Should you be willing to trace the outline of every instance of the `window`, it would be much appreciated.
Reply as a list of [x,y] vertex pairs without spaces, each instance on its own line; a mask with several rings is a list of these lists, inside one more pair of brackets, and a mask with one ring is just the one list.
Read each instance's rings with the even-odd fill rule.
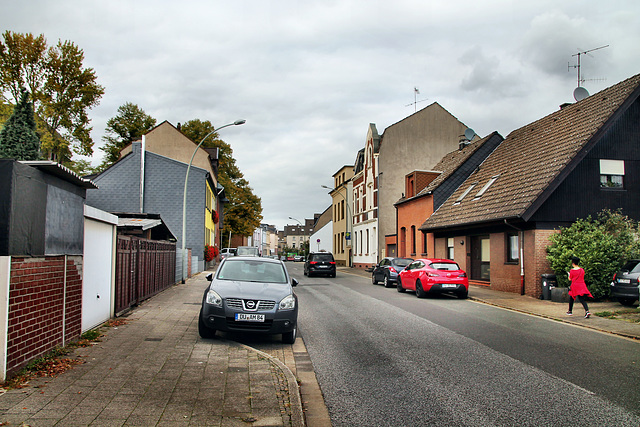
[[506,259],[507,263],[515,263],[519,261],[519,237],[517,233],[507,233],[506,236],[507,241],[506,242]]
[[481,190],[475,195],[473,200],[476,200],[480,198],[489,188],[494,182],[498,179],[499,175],[498,175],[491,177],[489,180]]
[[447,259],[449,259],[453,260],[454,258],[454,238],[448,238],[447,241]]
[[416,253],[416,229],[415,225],[412,225],[411,228],[411,252],[414,256]]
[[624,185],[625,165],[623,160],[610,160],[600,159],[600,187],[610,189],[623,189]]
[[457,204],[459,204],[473,189],[477,184],[477,182],[475,183],[473,183],[459,196],[454,203],[454,205]]

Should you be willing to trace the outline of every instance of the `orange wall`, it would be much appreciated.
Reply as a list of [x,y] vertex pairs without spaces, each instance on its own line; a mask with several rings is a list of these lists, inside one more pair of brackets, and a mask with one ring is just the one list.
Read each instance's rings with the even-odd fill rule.
[[[424,222],[433,212],[433,200],[431,195],[427,195],[401,204],[397,206],[397,234],[398,238],[397,251],[398,256],[403,256],[415,258],[428,256],[433,257],[435,252],[433,234],[427,234],[427,252],[425,253],[423,249],[423,234],[419,229]],[[411,226],[415,226],[416,230],[416,252],[412,253],[411,240]],[[403,248],[403,242],[401,242],[401,231],[402,227],[406,227],[406,241]]]

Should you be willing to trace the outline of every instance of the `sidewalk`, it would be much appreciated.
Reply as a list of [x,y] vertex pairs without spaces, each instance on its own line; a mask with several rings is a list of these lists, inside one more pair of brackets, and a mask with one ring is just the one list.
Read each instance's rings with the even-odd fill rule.
[[28,387],[10,390],[0,396],[0,425],[63,426],[304,426],[299,387],[295,377],[282,360],[293,362],[293,346],[278,347],[278,359],[239,343],[222,339],[204,340],[198,336],[197,321],[203,292],[207,283],[203,272],[183,283],[176,285],[144,302],[127,317],[129,323],[115,328],[103,328],[105,335],[95,346],[76,349],[70,357],[81,357],[85,362],[54,378],[39,378],[31,381]]
[[[592,316],[588,319],[583,318],[583,306],[578,303],[574,304],[574,316],[567,316],[568,303],[558,303],[547,300],[542,300],[517,294],[492,290],[487,287],[471,285],[469,291],[469,299],[492,305],[533,315],[573,324],[629,338],[640,339],[640,325],[623,321],[598,317],[592,314],[597,312],[618,310],[626,308],[616,302],[588,302]],[[363,270],[345,267],[338,267],[339,271],[371,278],[371,274]]]

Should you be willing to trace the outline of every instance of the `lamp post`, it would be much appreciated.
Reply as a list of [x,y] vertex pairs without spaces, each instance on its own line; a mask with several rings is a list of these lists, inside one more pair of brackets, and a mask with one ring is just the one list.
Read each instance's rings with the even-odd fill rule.
[[185,248],[186,240],[186,211],[187,189],[188,180],[190,168],[198,150],[205,140],[211,135],[226,127],[245,124],[246,120],[242,119],[225,125],[213,130],[203,137],[201,141],[197,146],[194,151],[186,171],[183,196],[182,223],[182,236],[181,240],[182,246],[181,245],[182,253],[182,283],[185,283],[187,264],[187,257]]
[[[302,243],[303,245],[306,238],[305,227],[300,221],[295,218],[291,217],[288,218],[291,219],[297,222],[302,226],[303,234],[303,241]],[[303,247],[303,255],[305,258],[306,260],[306,255]]]
[[[347,235],[348,233],[349,235],[349,227],[350,223],[352,220],[349,203],[348,201],[342,193],[338,191],[336,194],[340,195],[345,202],[346,207],[347,211],[347,221],[345,229]],[[332,191],[332,193],[335,189],[325,185],[321,185],[322,188],[328,189]],[[347,260],[348,264],[351,264],[350,259]]]

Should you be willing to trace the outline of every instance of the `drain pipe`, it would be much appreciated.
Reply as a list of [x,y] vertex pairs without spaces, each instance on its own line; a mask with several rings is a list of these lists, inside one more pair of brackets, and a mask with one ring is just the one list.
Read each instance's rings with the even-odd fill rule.
[[520,236],[519,240],[520,264],[521,288],[521,295],[525,295],[525,284],[524,263],[524,255],[523,251],[524,243],[524,231],[521,229],[511,224],[504,218],[504,224],[518,231]]

